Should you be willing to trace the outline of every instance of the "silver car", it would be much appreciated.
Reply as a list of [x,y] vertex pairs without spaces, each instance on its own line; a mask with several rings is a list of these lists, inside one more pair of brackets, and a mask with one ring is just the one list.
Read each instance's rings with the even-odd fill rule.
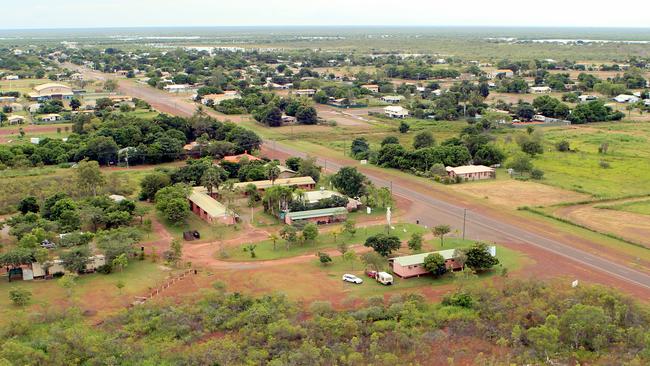
[[359,284],[363,283],[363,280],[354,275],[350,274],[345,274],[342,276],[342,280],[346,282],[354,283],[355,284]]

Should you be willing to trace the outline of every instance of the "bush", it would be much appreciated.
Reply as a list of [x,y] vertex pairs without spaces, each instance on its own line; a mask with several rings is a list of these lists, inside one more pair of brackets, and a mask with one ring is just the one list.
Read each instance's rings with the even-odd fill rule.
[[112,268],[111,264],[105,264],[97,268],[97,272],[101,273],[102,274],[109,274],[112,272],[113,268]]
[[20,288],[16,288],[9,291],[9,296],[13,304],[17,306],[24,306],[28,304],[31,299],[32,294],[29,290]]
[[606,169],[610,168],[610,164],[606,161],[602,160],[599,163],[599,165],[601,168]]
[[538,169],[533,169],[531,172],[531,178],[536,180],[540,180],[543,179],[544,173],[542,170]]

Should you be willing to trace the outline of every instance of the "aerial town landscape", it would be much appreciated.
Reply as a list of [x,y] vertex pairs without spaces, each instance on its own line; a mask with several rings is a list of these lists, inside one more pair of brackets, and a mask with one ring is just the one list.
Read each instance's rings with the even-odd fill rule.
[[[0,365],[650,365],[650,30],[629,22],[599,23],[604,11],[590,9],[593,23],[500,26],[477,14],[477,24],[426,22],[418,14],[388,25],[371,14],[309,21],[283,24],[239,20],[235,7],[231,23],[188,22],[165,26],[168,14],[186,14],[177,5],[161,4],[146,22],[122,16],[104,0],[82,6],[75,14],[89,18],[80,22],[66,11],[82,2],[64,0],[56,21],[35,27],[34,19],[49,12],[40,0],[25,1],[35,14],[0,25]],[[650,5],[636,1],[639,14],[648,12]],[[288,13],[297,4],[292,0],[282,0]],[[94,5],[107,19],[89,14]]]

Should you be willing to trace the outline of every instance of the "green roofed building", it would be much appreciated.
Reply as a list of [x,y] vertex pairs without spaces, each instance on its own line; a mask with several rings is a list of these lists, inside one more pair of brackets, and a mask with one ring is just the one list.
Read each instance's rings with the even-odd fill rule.
[[348,210],[344,207],[337,207],[335,208],[330,208],[286,213],[284,219],[285,223],[289,225],[296,221],[301,221],[305,220],[319,224],[326,224],[343,221],[347,218]]

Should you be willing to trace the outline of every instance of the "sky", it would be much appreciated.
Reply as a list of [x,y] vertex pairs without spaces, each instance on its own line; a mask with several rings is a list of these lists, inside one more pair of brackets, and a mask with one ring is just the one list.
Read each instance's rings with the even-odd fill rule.
[[601,27],[649,27],[650,0],[628,0],[620,3],[601,0],[545,0],[541,1],[519,0],[371,0],[316,0],[126,0],[3,0],[0,29],[95,28],[106,27],[215,26],[313,25],[341,26],[346,25],[455,26],[486,26]]

